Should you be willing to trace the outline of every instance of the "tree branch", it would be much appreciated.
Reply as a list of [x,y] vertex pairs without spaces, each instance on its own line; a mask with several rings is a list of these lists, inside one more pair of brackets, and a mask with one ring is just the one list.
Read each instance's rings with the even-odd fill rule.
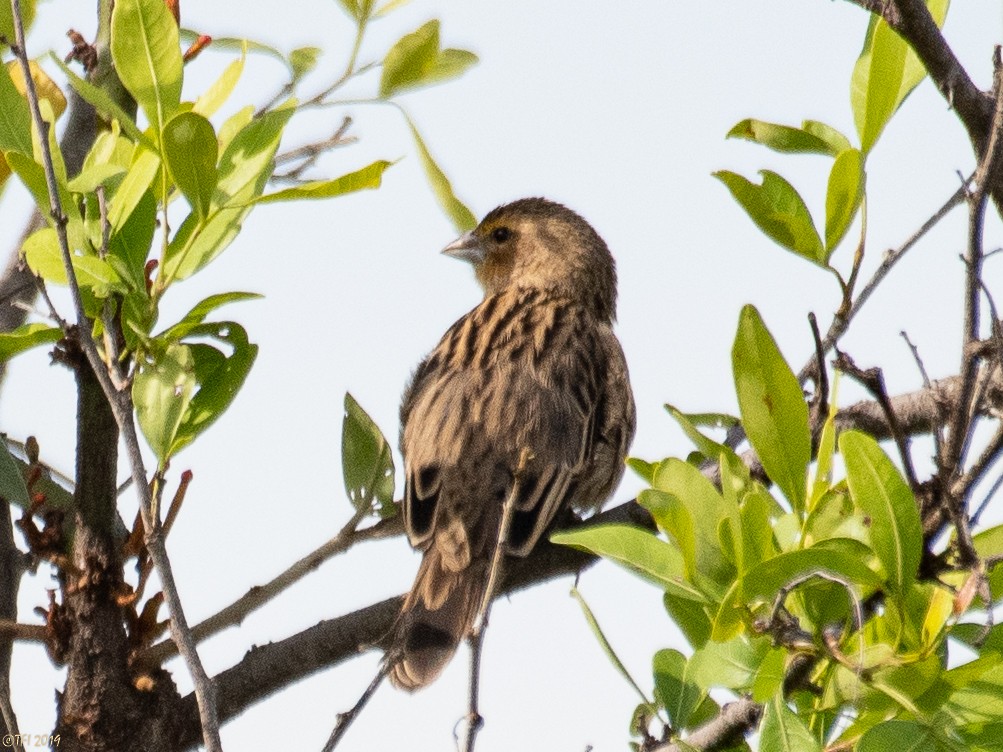
[[[724,706],[716,717],[690,734],[684,741],[690,747],[700,750],[723,749],[738,741],[757,725],[763,707],[748,698],[743,697]],[[683,752],[675,743],[666,743],[653,748],[650,752]]]
[[[323,621],[287,639],[252,648],[239,663],[215,677],[220,718],[224,722],[244,711],[247,707],[320,670],[332,667],[371,649],[386,649],[391,645],[392,629],[404,596],[397,596],[331,620]],[[563,575],[578,573],[598,560],[591,553],[543,542],[526,559],[512,561],[498,593],[499,597]],[[653,528],[653,523],[647,512],[631,501],[599,514],[582,524],[632,524]],[[199,728],[194,698],[190,695],[183,699],[184,714],[181,747],[191,749],[199,740]]]

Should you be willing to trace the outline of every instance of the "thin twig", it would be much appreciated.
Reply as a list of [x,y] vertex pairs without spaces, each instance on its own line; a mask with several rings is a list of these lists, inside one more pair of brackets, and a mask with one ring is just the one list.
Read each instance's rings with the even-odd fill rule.
[[[108,297],[102,305],[102,319],[104,334],[105,351],[107,355],[107,365],[114,384],[118,390],[126,389],[127,383],[120,363],[119,340],[119,334],[112,308],[112,298]],[[102,238],[102,243],[99,252],[99,257],[103,259],[107,255],[109,247],[111,228],[108,218],[108,209],[104,186],[99,185],[95,190],[98,201],[100,225]]]
[[[828,353],[845,333],[853,320],[877,288],[889,274],[894,266],[932,229],[954,209],[964,201],[968,194],[968,185],[974,177],[974,172],[923,224],[898,248],[888,250],[879,266],[874,272],[860,291],[853,303],[844,314],[842,305],[833,318],[822,342],[822,351]],[[745,436],[743,428],[739,425],[729,429],[725,444],[734,449],[738,447]],[[812,375],[816,359],[814,354],[798,372],[798,381],[803,385]]]
[[36,624],[29,624],[8,620],[0,620],[0,634],[17,641],[39,643],[44,643],[47,638],[46,627]]
[[[337,535],[309,554],[303,557],[280,574],[264,585],[252,587],[245,595],[193,627],[191,631],[195,641],[201,642],[229,627],[238,625],[251,613],[264,605],[332,557],[344,552],[357,543],[389,537],[398,534],[402,529],[402,522],[399,516],[360,530],[356,526],[367,513],[363,511],[355,514]],[[143,660],[157,666],[177,654],[177,647],[173,640],[165,640],[151,647],[143,656]]]
[[[911,340],[907,332],[903,330],[899,333],[908,346],[919,371],[921,376],[924,388],[929,389],[931,386],[931,381],[920,354],[918,348]],[[943,438],[943,417],[938,419],[934,429],[933,435],[934,441],[934,456],[938,462],[942,456]]]
[[160,575],[163,590],[170,614],[171,628],[192,677],[198,702],[205,745],[209,752],[222,752],[214,688],[201,662],[185,618],[181,601],[161,534],[159,522],[153,512],[152,501],[133,417],[131,394],[117,390],[92,338],[72,260],[67,233],[67,219],[62,209],[48,136],[49,125],[43,120],[26,50],[19,0],[10,0],[16,44],[11,47],[21,66],[32,120],[38,132],[43,165],[50,202],[50,212],[56,231],[65,272],[77,319],[75,331],[81,348],[108,400],[126,446],[146,528],[147,547]]
[[343,737],[352,723],[359,715],[376,691],[389,672],[389,664],[385,661],[381,661],[377,674],[352,708],[348,711],[339,715],[335,726],[327,742],[323,748],[322,752],[332,752]]
[[527,448],[522,448],[514,475],[512,487],[503,505],[498,535],[488,575],[488,579],[469,639],[471,654],[469,689],[469,703],[465,738],[462,748],[463,752],[473,752],[477,733],[483,726],[483,718],[479,712],[479,685],[480,663],[484,634],[488,623],[491,604],[501,579],[511,522],[521,485],[521,477],[532,455]]
[[[1003,453],[1003,422],[997,428],[993,436],[984,448],[982,453],[969,470],[955,482],[951,490],[952,496],[962,497],[968,495],[970,491],[979,485],[987,473]],[[972,517],[972,524],[976,524],[981,508]]]
[[993,344],[998,367],[1003,369],[1003,322],[1001,322],[996,304],[990,291],[984,280],[980,279],[980,284],[991,314],[991,331],[990,340]]
[[970,345],[978,340],[980,324],[980,298],[983,255],[983,230],[986,205],[990,194],[990,184],[995,178],[1003,150],[1003,62],[1000,46],[994,49],[993,95],[995,102],[992,124],[985,150],[979,160],[969,201],[970,210],[964,298],[963,352],[961,368],[962,384],[961,395],[950,423],[950,432],[944,465],[958,473],[963,465],[969,443],[974,422],[969,420],[971,400],[980,360],[970,352]]
[[6,730],[6,734],[3,739],[3,747],[17,752],[25,752],[19,728],[17,717],[12,704],[8,688],[0,689],[0,710]]
[[[849,310],[844,316],[835,316],[822,343],[824,352],[829,352],[846,331],[849,325],[877,288],[889,274],[894,265],[904,257],[923,237],[955,208],[964,201],[968,191],[966,182],[955,191],[938,210],[925,221],[922,226],[898,248],[887,251],[881,263],[861,289]],[[814,355],[798,374],[799,382],[804,383],[815,361]]]
[[919,484],[911,457],[909,435],[903,431],[893,407],[884,382],[883,373],[880,368],[860,369],[849,356],[837,349],[836,367],[857,381],[869,391],[879,404],[884,414],[893,438],[899,451],[907,481],[914,493],[919,491]]
[[275,167],[302,159],[304,162],[286,175],[297,177],[308,167],[312,165],[320,155],[332,148],[354,143],[355,138],[346,138],[346,134],[352,123],[352,117],[345,116],[341,124],[331,136],[322,141],[301,146],[276,155],[274,161]]
[[815,313],[809,312],[808,317],[815,345],[815,373],[810,377],[815,383],[815,394],[811,405],[810,420],[810,425],[813,441],[817,440],[828,413],[829,393],[829,383],[820,334]]
[[982,514],[1003,485],[1003,472],[995,480],[993,484],[987,492],[985,497],[973,514],[972,517],[972,526],[977,525]]

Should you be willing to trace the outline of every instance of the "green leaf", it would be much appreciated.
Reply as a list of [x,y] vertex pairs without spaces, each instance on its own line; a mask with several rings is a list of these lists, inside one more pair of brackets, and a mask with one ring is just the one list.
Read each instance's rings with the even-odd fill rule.
[[775,506],[776,502],[766,491],[761,489],[747,493],[743,499],[740,510],[743,541],[743,575],[761,562],[776,555],[778,551],[774,538],[770,516],[771,505]]
[[830,142],[804,129],[772,123],[750,118],[737,123],[727,134],[727,138],[741,138],[761,144],[775,151],[783,153],[810,153],[834,156],[838,153],[834,151]]
[[[688,581],[693,582],[698,578],[696,521],[688,508],[674,495],[658,490],[651,489],[642,491],[638,496],[638,503],[651,513],[659,528],[668,535],[675,544],[682,557],[685,576]],[[714,536],[711,541],[709,549],[706,545],[701,547],[701,552],[716,554],[715,562],[722,559]]]
[[680,730],[688,728],[693,713],[702,701],[706,694],[691,677],[692,665],[682,653],[673,649],[664,649],[656,652],[653,658],[653,669],[656,698],[666,710],[673,728]]
[[572,587],[571,592],[572,597],[577,601],[593,633],[607,657],[616,670],[635,691],[645,703],[652,704],[631,676],[604,634],[594,614],[576,587]]
[[161,468],[165,466],[184,414],[190,403],[196,384],[192,351],[188,345],[171,344],[154,358],[138,361],[132,388],[132,395],[140,427],[147,441],[157,457]]
[[131,165],[136,146],[135,142],[121,135],[121,128],[118,121],[113,120],[108,128],[97,135],[92,146],[85,157],[81,173],[106,167],[112,166],[126,172]]
[[163,0],[116,0],[112,14],[112,34],[111,51],[117,73],[123,84],[142,109],[158,134],[162,132],[165,125],[178,109],[182,85],[182,58],[177,24]]
[[157,339],[166,342],[177,342],[186,337],[197,327],[202,324],[209,314],[220,307],[231,303],[251,300],[262,299],[262,295],[256,293],[242,292],[230,292],[210,296],[204,299],[194,306],[179,322],[157,335]]
[[215,346],[203,342],[181,343],[169,341],[152,356],[139,362],[133,385],[133,396],[141,429],[158,458],[161,468],[174,455],[190,443],[222,415],[232,402],[249,373],[258,352],[258,346],[248,342],[246,332],[239,324],[228,321],[190,325],[184,335],[194,338],[215,340],[226,345],[231,352],[228,356]]
[[200,223],[196,214],[192,213],[185,220],[169,244],[163,271],[158,279],[165,286],[173,281],[186,279],[212,261],[230,244],[240,231],[243,221],[252,208],[247,205],[218,209],[206,223]]
[[838,444],[846,466],[847,480],[853,501],[870,518],[872,547],[885,569],[888,578],[895,591],[901,594],[915,581],[923,548],[922,528],[914,495],[899,471],[872,437],[857,431],[847,431],[839,436]]
[[[61,192],[67,188],[67,172],[61,149],[56,138],[55,117],[51,104],[48,100],[39,100],[38,104],[42,120],[48,124],[46,134],[53,172],[57,184]],[[44,160],[39,133],[33,124],[32,133],[34,157],[36,162],[41,165]]]
[[766,654],[757,671],[752,689],[752,697],[756,702],[764,703],[773,698],[782,696],[783,687],[786,677],[786,661],[787,651],[780,647],[774,647]]
[[669,403],[664,407],[677,422],[682,430],[694,444],[699,452],[709,459],[716,459],[723,458],[733,473],[742,480],[748,480],[748,469],[737,454],[729,447],[713,440],[706,436],[698,430],[694,419],[711,418],[715,427],[730,426],[731,417],[717,414],[689,415],[683,413]]
[[1003,721],[968,724],[954,729],[962,739],[968,750],[991,751],[998,752],[1003,746],[1000,741],[1003,737]]
[[440,50],[440,26],[438,20],[431,20],[414,32],[403,36],[390,50],[384,58],[380,86],[380,97],[388,98],[402,91],[458,77],[477,62],[477,56],[468,51],[453,49]]
[[294,112],[294,101],[290,100],[283,105],[250,122],[235,135],[220,158],[217,186],[212,203],[212,210],[207,221],[202,222],[194,215],[190,215],[182,224],[169,245],[161,275],[163,285],[186,278],[205,266],[218,256],[237,235],[254,199],[260,195],[274,168],[273,159],[286,124]]
[[315,68],[320,55],[323,51],[320,47],[307,46],[295,49],[289,54],[288,60],[292,73],[292,83],[294,84],[304,77]]
[[399,8],[407,4],[411,0],[386,0],[388,1],[375,11],[374,17],[382,17]]
[[663,603],[667,612],[693,648],[699,648],[704,646],[711,635],[712,626],[704,604],[692,600],[681,598],[670,592],[664,592],[663,597]]
[[348,15],[357,21],[363,20],[362,9],[360,5],[360,0],[338,0],[339,4]]
[[624,566],[678,597],[699,602],[706,602],[705,596],[686,581],[683,575],[683,563],[681,555],[675,547],[660,539],[652,532],[628,525],[613,524],[609,525],[589,525],[569,531],[554,532],[549,539],[556,544],[574,546],[611,560]]
[[[10,2],[0,2],[0,35],[13,42],[15,37],[12,8]],[[26,34],[32,25],[35,15],[35,0],[23,0],[20,4],[21,17],[22,25]],[[7,45],[3,44],[0,49],[5,49]]]
[[847,233],[861,203],[864,194],[865,178],[864,161],[862,153],[855,149],[848,149],[840,154],[834,162],[829,176],[826,197],[826,261]]
[[215,206],[224,207],[246,204],[260,195],[274,168],[273,159],[286,125],[295,111],[295,100],[289,100],[280,107],[252,120],[234,137],[220,158],[218,193],[214,202]]
[[758,455],[769,478],[778,485],[795,511],[803,510],[806,502],[806,475],[811,453],[807,406],[797,379],[787,364],[754,306],[746,305],[742,310],[732,352],[733,370],[743,425],[751,443]]
[[75,177],[68,181],[67,187],[71,192],[79,194],[93,193],[98,186],[106,186],[119,176],[125,174],[126,170],[117,164],[104,163],[102,164],[95,164],[85,168]]
[[28,491],[20,468],[8,450],[6,437],[0,435],[0,498],[5,502],[13,503],[26,508],[29,503]]
[[712,174],[723,183],[757,226],[769,237],[783,247],[825,268],[826,264],[826,254],[817,230],[802,198],[788,181],[779,175],[768,170],[762,170],[763,181],[761,185],[756,185],[740,175],[729,171],[718,171]]
[[770,602],[785,588],[790,588],[816,575],[837,578],[852,589],[858,600],[867,592],[880,587],[882,579],[867,567],[860,559],[840,551],[819,546],[782,553],[755,566],[742,579],[743,596],[747,602],[761,601]]
[[473,229],[477,223],[476,219],[471,211],[457,198],[447,177],[439,167],[428,150],[413,121],[405,115],[417,147],[421,162],[427,178],[440,205],[452,222],[457,231],[462,233]]
[[851,79],[851,103],[863,153],[868,154],[898,106],[897,95],[902,83],[905,63],[906,44],[882,19],[872,15],[864,47],[855,65]]
[[108,211],[108,222],[113,232],[122,227],[150,188],[161,166],[161,161],[156,152],[137,147],[130,167],[121,183],[111,198]]
[[[27,238],[22,249],[29,268],[44,279],[52,283],[64,285],[68,284],[63,258],[56,231],[51,228],[42,228]],[[110,264],[97,256],[79,252],[71,252],[71,259],[77,283],[82,288],[89,288],[97,298],[107,298],[111,291],[121,289],[121,280]]]
[[[0,64],[0,152],[15,151],[28,156],[32,156],[31,127],[31,120],[27,102],[14,85],[6,65]],[[0,7],[6,5],[9,14],[9,3],[0,3]]]
[[838,130],[822,122],[813,120],[804,120],[802,123],[802,129],[806,132],[822,140],[828,144],[830,154],[836,155],[852,147],[849,139]]
[[760,744],[762,749],[774,752],[821,752],[821,746],[799,717],[790,710],[784,701],[782,692],[778,692],[766,703],[760,729]]
[[246,44],[242,47],[240,57],[229,64],[217,80],[197,98],[191,111],[207,118],[212,116],[226,102],[242,75],[246,59],[247,48]]
[[935,736],[930,729],[914,721],[896,720],[890,720],[873,727],[862,736],[855,748],[856,752],[888,752],[893,749],[897,752],[938,752],[941,748],[936,742]]
[[204,117],[194,112],[183,112],[176,115],[164,126],[162,139],[164,158],[172,178],[200,218],[204,218],[208,215],[218,176],[216,166],[218,154],[216,134],[210,122]]
[[233,139],[239,133],[254,119],[254,106],[248,105],[236,112],[224,121],[218,132],[219,149],[221,153],[225,153]]
[[395,486],[395,469],[390,445],[376,424],[347,391],[344,401],[344,413],[342,433],[342,464],[346,492],[353,506],[359,511],[376,509],[382,517],[391,516],[393,509],[393,497]]
[[651,483],[654,473],[657,467],[657,463],[651,463],[641,459],[632,457],[628,457],[625,462],[628,467],[649,484]]
[[379,188],[381,184],[382,174],[392,163],[384,160],[380,160],[356,171],[331,180],[317,181],[310,182],[255,198],[256,203],[272,203],[280,201],[304,199],[320,199],[338,196],[362,190]]
[[[692,563],[697,571],[714,585],[714,590],[722,592],[735,577],[735,561],[724,555],[719,528],[722,520],[730,520],[735,531],[740,529],[737,506],[730,504],[707,478],[695,467],[678,459],[670,458],[659,464],[652,482],[654,490],[641,492],[638,500],[650,510],[658,523],[672,525],[674,536],[683,530],[676,524],[680,519],[677,508],[684,509],[687,531],[683,533],[683,540],[687,534],[693,539],[691,545],[679,540],[684,557],[688,559],[687,549],[691,549],[690,556],[695,557]],[[741,549],[741,542],[730,545],[729,549]],[[662,509],[670,515],[661,514]]]
[[[1003,524],[980,532],[974,536],[973,541],[976,551],[981,559],[992,557],[1003,556]],[[1003,565],[996,565],[988,574],[990,588],[993,600],[1003,597]]]
[[156,226],[157,205],[151,191],[147,190],[141,196],[127,219],[109,239],[109,262],[120,276],[127,281],[132,289],[139,292],[146,298],[146,276],[145,263],[149,254]]
[[175,455],[209,427],[226,411],[238,393],[252,367],[258,352],[258,346],[249,342],[244,328],[235,322],[227,321],[202,324],[193,328],[189,333],[189,337],[209,337],[227,345],[233,351],[228,356],[214,346],[200,343],[188,345],[192,355],[192,369],[198,388],[181,416],[174,439],[170,445],[169,456]]
[[133,140],[143,144],[149,151],[157,152],[157,147],[154,143],[136,124],[134,118],[125,112],[112,98],[108,93],[101,88],[80,77],[61,60],[54,55],[50,55],[66,76],[71,87],[87,102],[93,106],[102,117],[118,123],[123,131]]
[[768,638],[757,638],[751,641],[743,635],[724,642],[709,642],[699,650],[695,651],[691,659],[692,665],[691,674],[698,685],[705,690],[723,687],[742,691],[751,687],[761,662],[770,650],[770,643]]
[[[851,102],[855,123],[861,142],[861,149],[865,156],[869,153],[893,115],[916,86],[922,81],[926,74],[925,68],[911,49],[878,15],[872,15],[861,53],[855,64],[851,79]],[[950,0],[927,0],[928,9],[937,25],[942,27]]]
[[837,409],[834,397],[831,402],[827,417],[823,425],[816,454],[816,466],[813,486],[811,490],[807,511],[812,514],[821,499],[830,491],[831,484],[832,462],[835,451],[835,418]]
[[11,331],[0,333],[0,362],[7,362],[16,355],[35,347],[56,342],[63,336],[60,328],[40,323],[28,323],[20,326]]

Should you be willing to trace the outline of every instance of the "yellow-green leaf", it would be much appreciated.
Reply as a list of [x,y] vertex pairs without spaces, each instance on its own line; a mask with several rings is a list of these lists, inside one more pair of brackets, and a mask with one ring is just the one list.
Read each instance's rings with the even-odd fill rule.
[[904,478],[875,440],[864,433],[850,430],[839,435],[838,444],[846,466],[847,480],[853,501],[869,517],[872,547],[884,567],[890,583],[897,593],[901,593],[915,581],[922,553],[923,541],[922,527],[915,498]]
[[335,179],[311,182],[258,197],[255,203],[271,203],[288,200],[329,198],[367,189],[374,189],[380,187],[383,172],[393,163],[385,160],[380,160],[358,170]]
[[733,371],[743,426],[770,479],[778,485],[796,512],[802,510],[806,502],[806,474],[811,455],[811,444],[808,424],[808,410],[799,384],[754,306],[746,305],[742,310],[732,352]]
[[850,148],[844,151],[835,159],[829,176],[826,197],[826,260],[845,236],[857,212],[864,194],[865,175],[863,154],[858,150]]
[[177,23],[163,0],[116,0],[112,15],[112,37],[111,50],[117,74],[125,87],[138,103],[158,134],[178,109],[182,85],[182,60]]
[[431,155],[416,127],[412,120],[406,116],[418,150],[419,156],[427,178],[440,205],[452,222],[457,231],[465,232],[474,228],[477,223],[475,216],[456,196],[449,180]]
[[211,123],[203,116],[194,112],[183,112],[173,117],[164,127],[162,141],[164,158],[172,178],[198,215],[203,218],[207,216],[217,183],[217,139]]
[[727,188],[757,226],[769,237],[783,247],[821,266],[826,267],[826,254],[820,237],[805,203],[794,187],[783,177],[768,170],[760,171],[763,178],[762,184],[758,185],[733,172],[721,170],[713,173]]

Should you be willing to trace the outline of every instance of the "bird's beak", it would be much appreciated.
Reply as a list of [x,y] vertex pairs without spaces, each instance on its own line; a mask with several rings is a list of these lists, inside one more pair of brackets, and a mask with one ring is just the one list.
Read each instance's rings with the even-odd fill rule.
[[482,263],[485,258],[485,249],[479,238],[471,231],[465,233],[445,247],[441,252],[445,255],[465,261],[476,266]]

